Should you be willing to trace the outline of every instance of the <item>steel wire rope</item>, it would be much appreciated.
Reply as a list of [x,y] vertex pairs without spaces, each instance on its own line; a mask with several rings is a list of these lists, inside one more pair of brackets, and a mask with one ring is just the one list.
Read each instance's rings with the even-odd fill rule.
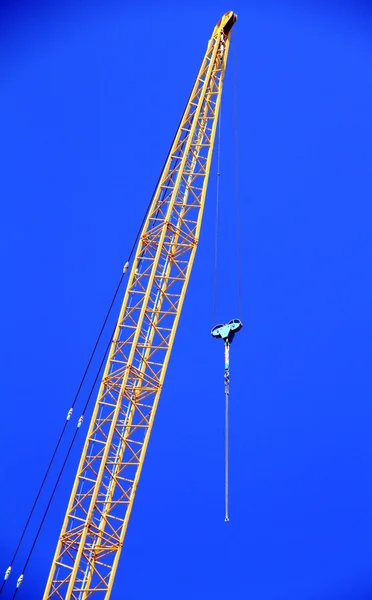
[[[38,490],[32,506],[30,510],[26,521],[11,560],[0,588],[0,593],[1,595],[6,582],[10,575],[13,565],[18,553],[36,507],[52,466],[66,430],[82,388],[103,333],[122,283],[124,275],[124,271],[123,271],[118,283],[99,333],[96,339],[94,346],[80,382],[70,409],[69,410],[51,457],[43,478]],[[133,249],[129,256],[130,257],[133,251]]]
[[[191,92],[186,104],[165,160],[145,213],[132,246],[126,263],[118,283],[109,308],[86,367],[73,402],[66,419],[54,449],[53,453],[31,509],[9,566],[5,573],[0,589],[1,594],[6,582],[10,575],[14,562],[19,550],[46,481],[58,450],[65,433],[69,421],[87,375],[108,319],[110,315],[125,274],[145,223],[159,185],[173,146],[191,98],[192,92]],[[53,498],[77,435],[78,428],[77,428],[65,457],[64,461],[41,522],[36,534],[33,544],[22,573],[23,575],[27,566],[46,517]],[[108,345],[82,415],[83,415],[87,407],[99,374],[111,343],[111,337]],[[179,149],[178,155],[174,157],[175,161],[179,160],[181,153]],[[19,587],[17,587],[13,597],[14,598]],[[163,199],[165,194],[165,190],[163,190]]]
[[[31,548],[28,554],[20,577],[22,577],[21,583],[32,555],[51,505],[52,501],[61,479],[66,465],[76,439],[84,417],[87,410],[95,388],[107,355],[111,344],[113,340],[116,327],[116,323],[111,335],[104,354],[98,369],[87,399],[80,417],[73,437],[71,441],[51,494],[33,541]],[[20,585],[18,585],[15,590],[11,600],[14,600],[19,589],[20,589]]]
[[[217,149],[217,163],[216,186],[215,230],[214,249],[214,271],[213,294],[213,308],[212,313],[213,315],[212,326],[216,326],[217,312],[218,280],[218,251],[219,229],[219,211],[220,189],[221,165],[221,134],[222,112],[222,96],[221,96],[218,120]],[[228,454],[228,408],[229,385],[228,380],[229,374],[225,370],[225,483],[225,522],[229,522],[228,509],[228,491],[229,487],[228,477],[229,473]]]
[[233,87],[234,93],[234,98],[233,102],[234,108],[234,126],[235,148],[235,193],[236,215],[236,226],[237,248],[237,288],[238,296],[237,300],[238,304],[238,317],[242,320],[242,296],[241,273],[241,236],[240,217],[239,194],[239,148],[238,125],[237,93],[237,63],[236,40],[236,33],[235,30],[232,36],[233,40],[234,68],[234,83]]
[[218,263],[218,245],[219,223],[219,204],[220,182],[221,146],[221,132],[222,110],[222,98],[221,98],[219,115],[217,145],[217,164],[216,197],[215,222],[214,259],[214,273],[213,296],[213,319],[212,326],[215,326],[215,320],[217,317],[217,285]]
[[[242,320],[242,304],[241,281],[241,242],[240,221],[239,198],[239,155],[238,132],[237,94],[237,72],[236,49],[236,34],[234,31],[233,38],[234,68],[233,103],[234,109],[234,126],[235,148],[235,192],[236,214],[237,259],[237,291],[238,317]],[[230,392],[229,351],[230,351],[228,340],[225,344],[225,439],[225,522],[229,522],[229,396]],[[226,362],[229,367],[226,369]]]
[[[233,99],[235,155],[235,205],[237,252],[237,293],[238,317],[242,319],[241,267],[241,243],[240,220],[239,195],[239,154],[238,131],[237,96],[237,73],[236,46],[235,31],[233,36],[234,70],[233,93]],[[217,171],[216,194],[215,229],[214,258],[213,312],[213,326],[215,323],[217,308],[218,258],[219,214],[220,176],[221,167],[220,157],[221,135],[222,99],[221,97],[220,113],[218,127],[217,150]],[[229,366],[226,371],[226,352],[229,357],[229,342],[226,342],[225,347],[225,522],[229,522],[229,392]]]

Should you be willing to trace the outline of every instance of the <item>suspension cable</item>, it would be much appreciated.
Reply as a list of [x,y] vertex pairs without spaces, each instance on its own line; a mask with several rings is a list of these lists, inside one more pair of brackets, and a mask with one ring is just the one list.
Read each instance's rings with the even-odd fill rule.
[[127,267],[129,260],[128,260],[124,268],[111,301],[110,305],[107,311],[105,318],[95,342],[94,346],[86,366],[71,406],[68,412],[64,423],[43,478],[38,490],[32,506],[29,513],[9,566],[5,574],[0,590],[1,595],[6,582],[9,577],[15,560],[18,553],[36,507],[52,466],[70,420],[74,409],[82,388],[103,333],[122,283]]
[[78,421],[76,429],[67,452],[63,463],[60,469],[59,473],[43,515],[26,560],[21,574],[17,581],[17,586],[11,599],[14,600],[14,599],[23,580],[25,573],[41,531],[49,510],[56,491],[60,482],[62,476],[67,462],[72,450],[77,437],[77,434],[83,422],[84,417],[90,402],[99,377],[107,356],[111,344],[113,340],[116,327],[116,323],[111,335],[104,354],[98,369],[93,383],[86,401],[81,415]]
[[218,258],[218,236],[219,214],[219,204],[220,186],[220,182],[221,146],[221,131],[222,109],[222,98],[221,98],[219,118],[218,125],[217,148],[217,163],[216,196],[215,223],[215,234],[214,257],[214,279],[213,302],[213,312],[212,319],[214,324],[216,318],[217,312],[217,292]]
[[[63,438],[69,421],[87,375],[109,317],[121,286],[125,274],[128,269],[130,261],[137,245],[142,230],[145,223],[169,157],[189,101],[188,99],[177,129],[165,159],[157,182],[154,188],[143,218],[132,246],[107,313],[91,354],[71,407],[68,413],[63,427],[61,431],[42,481],[27,519],[21,535],[9,566],[5,573],[3,581],[0,587],[0,595],[4,587],[12,571],[13,564],[21,546],[24,537],[41,494],[60,445]],[[45,519],[55,492],[58,486],[60,478],[77,434],[76,429],[74,437],[68,450],[62,467],[46,509],[44,516],[40,525],[23,572],[24,572]],[[16,592],[23,581],[23,573],[18,580]],[[93,389],[92,388],[83,412],[83,416],[88,405]],[[103,363],[102,362],[93,385],[94,386],[96,382]],[[103,360],[104,361],[111,342],[111,337]],[[80,428],[82,416],[78,423],[78,428]]]
[[[242,303],[241,280],[241,242],[240,219],[239,196],[239,152],[238,129],[237,94],[237,68],[235,31],[233,37],[234,69],[234,81],[233,100],[235,152],[235,187],[237,258],[237,295],[238,315],[239,319],[235,319],[223,326],[215,325],[212,329],[212,334],[215,338],[222,337],[225,341],[225,370],[224,374],[225,390],[225,522],[229,522],[229,411],[230,377],[229,364],[230,358],[230,344],[236,332],[242,328]],[[218,228],[219,206],[220,184],[220,152],[221,130],[221,114],[220,112],[218,126],[217,149],[217,167],[215,232],[214,255],[214,279],[213,302],[213,320],[215,324],[217,308],[217,278],[218,256],[218,238],[219,232]]]
[[234,125],[235,147],[235,192],[236,214],[236,225],[237,247],[237,277],[238,299],[238,317],[242,320],[242,302],[241,269],[241,234],[240,219],[239,196],[239,150],[238,127],[237,93],[237,74],[236,41],[236,33],[234,30],[233,39],[234,69]]

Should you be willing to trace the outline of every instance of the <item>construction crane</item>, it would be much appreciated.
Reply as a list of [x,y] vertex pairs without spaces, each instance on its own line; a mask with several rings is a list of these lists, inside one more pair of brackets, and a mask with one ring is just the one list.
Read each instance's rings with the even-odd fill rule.
[[143,464],[198,243],[212,156],[231,32],[237,17],[233,12],[227,12],[215,27],[162,173],[138,243],[120,313],[112,341],[85,443],[44,594],[43,599],[84,600],[93,597],[109,600]]

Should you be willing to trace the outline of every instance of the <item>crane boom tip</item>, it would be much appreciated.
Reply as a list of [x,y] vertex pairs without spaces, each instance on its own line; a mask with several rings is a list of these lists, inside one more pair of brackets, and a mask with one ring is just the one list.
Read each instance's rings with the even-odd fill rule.
[[218,23],[214,31],[218,30],[222,29],[225,36],[228,36],[232,28],[238,17],[237,14],[232,11],[228,11],[230,12],[225,13]]

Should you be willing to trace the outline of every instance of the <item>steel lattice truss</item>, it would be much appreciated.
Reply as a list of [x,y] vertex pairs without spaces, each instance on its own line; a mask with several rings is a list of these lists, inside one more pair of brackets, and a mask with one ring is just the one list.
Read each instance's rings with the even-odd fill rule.
[[94,595],[98,598],[109,598],[164,378],[197,246],[207,186],[231,28],[236,18],[233,13],[227,13],[215,28],[166,164],[140,239],[87,437],[46,589],[43,598],[84,600]]

